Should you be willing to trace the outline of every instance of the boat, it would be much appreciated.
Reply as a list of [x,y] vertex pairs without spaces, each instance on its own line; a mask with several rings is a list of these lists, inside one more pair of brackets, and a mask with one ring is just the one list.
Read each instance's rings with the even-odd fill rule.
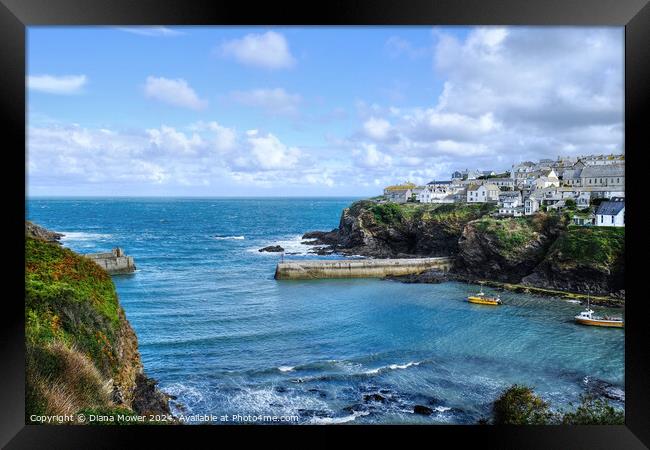
[[489,305],[498,306],[496,305],[501,305],[501,301],[499,296],[493,297],[488,297],[482,291],[477,294],[468,296],[467,299],[468,302],[476,304]]
[[594,311],[590,309],[589,300],[588,301],[587,308],[574,317],[575,322],[579,324],[591,326],[608,327],[624,328],[624,323],[623,319],[619,317],[601,316],[594,315]]

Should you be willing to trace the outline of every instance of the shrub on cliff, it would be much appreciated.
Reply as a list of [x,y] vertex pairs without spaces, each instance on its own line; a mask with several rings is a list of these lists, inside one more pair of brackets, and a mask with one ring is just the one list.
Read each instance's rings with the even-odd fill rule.
[[498,399],[493,403],[493,423],[507,425],[545,425],[556,424],[579,425],[617,425],[624,424],[624,412],[610,405],[607,400],[599,399],[589,395],[582,395],[581,403],[575,410],[562,413],[551,411],[550,405],[534,393],[532,388],[522,385],[514,385],[504,391]]
[[553,420],[553,414],[549,408],[549,404],[535,394],[531,388],[523,385],[514,385],[504,391],[498,399],[493,403],[493,420],[495,424],[508,425],[542,425],[547,424]]
[[605,268],[610,268],[618,263],[624,253],[625,243],[625,229],[621,227],[571,227],[558,238],[550,250],[550,254],[555,260],[573,264],[579,264]]
[[585,395],[581,398],[581,403],[575,411],[565,413],[562,419],[562,424],[575,425],[623,425],[625,417],[624,411],[613,407],[606,400],[595,398],[593,396]]
[[393,224],[399,222],[403,216],[403,212],[401,206],[395,203],[389,202],[386,203],[374,205],[371,209],[372,212],[376,221],[381,223],[388,224]]

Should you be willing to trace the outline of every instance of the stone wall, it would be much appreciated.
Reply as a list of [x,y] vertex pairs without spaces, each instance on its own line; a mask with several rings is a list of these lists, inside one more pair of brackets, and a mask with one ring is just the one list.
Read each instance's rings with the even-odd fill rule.
[[89,254],[83,255],[92,260],[104,269],[110,274],[133,273],[136,269],[133,257],[124,255],[122,248],[115,248],[110,252]]
[[293,279],[351,278],[382,278],[388,276],[394,276],[416,274],[432,269],[436,269],[447,272],[453,263],[453,258],[445,257],[435,258],[381,259],[351,260],[340,260],[296,261],[278,263],[275,274],[275,278],[280,280]]

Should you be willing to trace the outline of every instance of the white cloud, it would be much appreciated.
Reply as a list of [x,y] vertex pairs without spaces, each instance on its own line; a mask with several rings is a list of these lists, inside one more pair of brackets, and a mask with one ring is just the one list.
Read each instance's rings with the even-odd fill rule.
[[205,144],[199,135],[195,133],[190,136],[178,131],[172,127],[163,125],[158,129],[147,129],[146,131],[149,137],[149,142],[157,149],[170,151],[177,154],[188,155],[196,155]]
[[27,87],[32,90],[55,94],[75,94],[80,92],[87,82],[87,77],[83,75],[53,76],[54,75],[31,75],[27,77]]
[[186,33],[177,30],[163,26],[140,26],[138,27],[119,27],[118,29],[122,31],[143,36],[154,37],[169,37],[182,35]]
[[146,97],[176,106],[197,110],[203,109],[207,107],[207,101],[199,98],[195,91],[192,89],[184,79],[171,79],[160,77],[149,76],[146,80],[144,91]]
[[363,144],[362,149],[353,151],[353,155],[355,156],[355,162],[357,166],[365,168],[382,168],[391,166],[392,162],[392,158],[389,156],[384,154],[378,150],[376,145],[372,144]]
[[301,155],[301,151],[295,147],[289,147],[284,144],[275,136],[269,133],[267,136],[260,136],[256,134],[248,137],[248,142],[250,145],[250,153],[252,157],[253,168],[259,168],[263,170],[276,169],[291,169],[297,164]]
[[[623,152],[623,34],[621,29],[603,28],[477,27],[462,39],[444,29],[436,29],[433,63],[436,78],[444,80],[442,92],[437,100],[428,105],[394,107],[362,102],[356,103],[360,119],[357,132],[343,145],[356,152],[355,164],[365,167],[371,177],[382,180],[386,177],[424,179],[428,176],[450,176],[441,170],[477,167],[498,170],[508,168],[512,163],[527,159],[554,158],[560,155]],[[410,42],[395,38],[386,43],[390,51],[408,54],[411,48]],[[391,164],[372,164],[382,160],[373,151],[357,149],[369,146],[379,154],[391,158]]]
[[232,99],[243,105],[262,109],[267,113],[283,115],[295,115],[298,111],[299,106],[303,100],[299,94],[288,93],[283,88],[277,88],[273,89],[256,89],[248,91],[236,91],[231,94]]
[[231,57],[243,64],[271,69],[291,68],[296,62],[295,58],[291,54],[287,40],[282,34],[271,31],[261,34],[248,34],[242,38],[229,41],[222,44],[220,48],[222,55]]
[[383,140],[387,138],[391,127],[390,122],[384,119],[371,117],[363,123],[363,128],[367,136],[373,139],[378,140]]

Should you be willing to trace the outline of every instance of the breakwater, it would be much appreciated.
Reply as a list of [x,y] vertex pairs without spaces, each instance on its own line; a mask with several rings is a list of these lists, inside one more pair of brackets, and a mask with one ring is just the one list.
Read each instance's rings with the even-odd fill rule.
[[296,279],[348,278],[382,278],[388,276],[394,276],[415,274],[434,269],[446,272],[450,269],[454,259],[450,257],[435,257],[433,258],[378,259],[348,260],[321,260],[299,261],[287,261],[278,263],[275,273],[275,278],[279,280]]
[[133,257],[125,255],[122,249],[118,247],[113,249],[111,252],[97,253],[85,254],[84,256],[92,260],[104,269],[110,274],[121,274],[134,272],[136,268]]

